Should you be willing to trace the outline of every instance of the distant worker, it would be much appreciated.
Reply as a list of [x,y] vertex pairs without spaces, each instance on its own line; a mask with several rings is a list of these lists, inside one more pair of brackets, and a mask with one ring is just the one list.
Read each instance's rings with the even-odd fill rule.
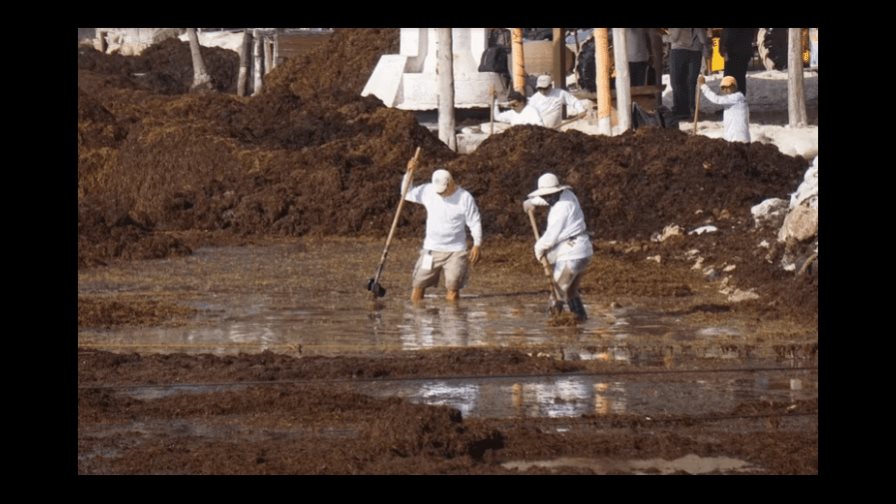
[[720,55],[725,59],[724,70],[724,75],[734,77],[739,86],[739,90],[746,96],[747,90],[746,72],[753,55],[753,43],[756,38],[757,28],[723,28],[720,35],[719,48]]
[[575,98],[572,94],[565,90],[552,87],[552,78],[548,75],[541,75],[537,78],[536,91],[529,99],[529,105],[537,110],[546,127],[553,128],[558,127],[562,120],[562,105],[567,105],[567,113],[571,116],[582,116],[588,111],[585,103]]
[[693,118],[695,105],[697,76],[699,75],[703,59],[711,57],[713,48],[707,38],[705,28],[669,28],[668,33],[671,44],[670,59],[670,78],[673,94],[673,114],[679,118]]
[[647,84],[647,79],[648,63],[650,55],[650,43],[646,28],[626,28],[625,31],[628,62],[629,62],[630,86],[643,86]]
[[499,111],[497,103],[495,104],[494,117],[494,121],[509,123],[513,126],[518,125],[532,125],[545,126],[542,118],[538,112],[531,104],[527,105],[527,100],[524,94],[517,91],[511,91],[508,96],[510,109],[503,112]]
[[[479,262],[482,233],[479,210],[471,193],[456,185],[451,173],[443,169],[436,169],[432,176],[432,182],[413,187],[408,190],[405,200],[424,205],[427,211],[426,232],[420,255],[413,271],[411,300],[416,303],[422,301],[426,288],[437,286],[443,269],[445,278],[446,300],[453,302],[458,299],[460,289],[464,287],[469,274],[468,267]],[[474,244],[468,253],[465,226],[469,228]],[[418,161],[414,158],[409,161],[408,170],[415,169]],[[404,177],[401,188],[405,186]]]
[[587,319],[587,314],[579,294],[579,287],[585,271],[593,255],[593,248],[590,235],[587,231],[585,220],[579,201],[568,185],[560,185],[558,177],[551,173],[544,173],[538,180],[537,189],[529,194],[527,199],[523,204],[524,211],[531,212],[535,206],[550,206],[546,230],[534,246],[535,256],[539,262],[544,256],[553,266],[553,279],[561,297],[558,301],[567,303],[572,313],[581,321]]
[[697,78],[703,93],[711,102],[724,107],[723,119],[724,129],[724,140],[750,143],[749,120],[749,108],[743,93],[739,92],[735,78],[731,76],[725,76],[721,81],[721,95],[714,93],[709,86],[705,84],[705,77],[701,75]]

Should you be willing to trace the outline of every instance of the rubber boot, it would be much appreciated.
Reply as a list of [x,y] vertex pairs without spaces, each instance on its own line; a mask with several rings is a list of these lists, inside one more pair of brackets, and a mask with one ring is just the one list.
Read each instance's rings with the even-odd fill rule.
[[549,314],[554,315],[558,315],[563,312],[564,304],[562,301],[553,301],[549,308]]
[[588,319],[587,314],[584,307],[583,303],[580,297],[579,297],[569,299],[568,303],[571,311],[575,314],[579,321],[583,321]]

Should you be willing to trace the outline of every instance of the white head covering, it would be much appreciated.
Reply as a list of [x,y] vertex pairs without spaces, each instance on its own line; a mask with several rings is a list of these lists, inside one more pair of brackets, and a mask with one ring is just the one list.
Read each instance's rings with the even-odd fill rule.
[[434,171],[432,177],[432,183],[437,193],[441,193],[446,190],[452,178],[451,173],[444,169],[439,169]]
[[542,196],[552,194],[567,189],[571,189],[571,186],[565,185],[560,185],[559,180],[556,175],[549,173],[544,173],[538,180],[538,190],[529,193],[528,197],[530,198],[538,196]]

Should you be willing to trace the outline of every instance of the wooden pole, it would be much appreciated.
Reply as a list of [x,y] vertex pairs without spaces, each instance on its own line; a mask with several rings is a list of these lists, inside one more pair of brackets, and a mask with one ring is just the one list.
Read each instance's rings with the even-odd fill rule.
[[522,28],[512,28],[511,31],[513,71],[513,86],[514,90],[518,91],[525,95],[525,77],[526,75],[524,61]]
[[457,151],[455,128],[454,94],[453,49],[452,28],[438,28],[438,60],[437,70],[439,77],[439,114],[438,118],[439,130],[439,138],[453,151]]
[[552,78],[554,83],[554,87],[562,89],[566,88],[565,56],[566,56],[564,30],[563,28],[553,28],[553,36],[552,47],[553,51],[552,70]]
[[[578,28],[573,28],[575,44],[576,49],[575,50],[575,55],[577,59],[580,52],[580,46],[578,38]],[[573,74],[575,81],[577,87],[581,89],[578,79],[578,71],[574,67]]]
[[596,83],[598,107],[598,133],[608,135],[612,135],[611,118],[611,103],[609,79],[609,57],[608,28],[595,28],[594,35],[595,41],[596,77]]
[[618,124],[620,131],[625,131],[631,128],[631,94],[629,68],[627,56],[627,45],[626,32],[625,28],[613,28],[614,50],[614,59],[616,71],[615,87],[616,89]]
[[242,43],[240,47],[239,56],[239,68],[237,90],[238,96],[246,96],[246,92],[249,69],[249,46],[251,42],[251,35],[247,29],[243,33]]
[[263,38],[264,62],[264,75],[266,75],[272,70],[273,66],[273,42],[271,37],[265,35]]
[[262,46],[263,40],[260,30],[256,28],[253,30],[254,46],[253,56],[254,61],[253,70],[254,75],[253,96],[255,96],[261,93],[263,84],[262,80],[263,72]]
[[788,110],[789,126],[794,127],[806,126],[807,118],[804,92],[801,38],[801,28],[788,28]]

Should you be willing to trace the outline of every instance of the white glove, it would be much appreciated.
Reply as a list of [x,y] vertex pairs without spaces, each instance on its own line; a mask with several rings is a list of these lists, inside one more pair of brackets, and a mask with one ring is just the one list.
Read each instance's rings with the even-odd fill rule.
[[523,206],[524,212],[528,213],[534,210],[535,209],[535,205],[533,204],[531,200],[528,199],[523,202]]

